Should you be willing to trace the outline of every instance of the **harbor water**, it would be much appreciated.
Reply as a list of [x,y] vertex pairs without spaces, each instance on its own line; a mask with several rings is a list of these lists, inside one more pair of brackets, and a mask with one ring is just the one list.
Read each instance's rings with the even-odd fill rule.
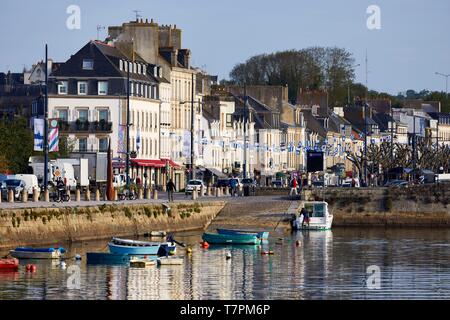
[[[19,272],[11,273],[0,272],[0,299],[91,299],[95,300],[180,299],[195,300],[218,299],[377,299],[450,299],[450,229],[400,229],[336,228],[331,231],[322,232],[272,233],[269,243],[262,246],[210,246],[208,250],[200,248],[201,232],[177,233],[174,238],[192,246],[193,252],[189,255],[179,246],[177,255],[184,258],[183,265],[153,267],[142,269],[125,266],[90,265],[86,263],[86,252],[107,251],[107,241],[78,243],[67,246],[69,258],[81,253],[82,260],[67,259],[65,267],[58,261],[32,261],[38,267],[35,273],[26,272],[25,265],[30,262],[22,260]],[[264,250],[274,250],[274,255],[261,255]],[[226,258],[230,251],[231,259]]]

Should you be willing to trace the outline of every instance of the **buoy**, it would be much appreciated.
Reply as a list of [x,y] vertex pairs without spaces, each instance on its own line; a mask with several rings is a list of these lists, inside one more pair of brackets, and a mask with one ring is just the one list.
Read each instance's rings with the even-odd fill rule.
[[26,267],[26,271],[30,271],[31,269],[31,264],[27,264]]
[[77,254],[75,256],[75,260],[82,260],[82,259],[81,255]]
[[296,246],[300,246],[301,245],[299,240],[296,241]]
[[186,250],[187,253],[190,254],[192,253],[192,248],[188,247]]
[[171,256],[174,256],[175,254],[175,250],[174,252],[173,250],[169,252],[170,257]]
[[204,240],[201,244],[202,248],[206,249],[209,248],[209,244],[205,241]]
[[30,272],[34,273],[34,271],[35,273],[37,269],[36,265],[31,265],[30,270]]
[[231,252],[229,252],[226,254],[226,258],[227,260],[232,258]]
[[60,263],[60,267],[63,269],[67,268],[66,267],[66,262],[65,261],[61,261]]

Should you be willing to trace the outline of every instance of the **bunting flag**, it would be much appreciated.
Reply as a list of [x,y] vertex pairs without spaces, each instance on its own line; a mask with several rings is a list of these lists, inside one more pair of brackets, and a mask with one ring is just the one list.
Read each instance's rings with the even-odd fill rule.
[[140,129],[137,130],[136,143],[136,148],[138,152],[142,148],[142,144],[141,133]]
[[125,126],[123,125],[119,125],[118,134],[118,153],[126,153],[125,142],[124,144],[125,138]]
[[49,152],[59,152],[59,134],[58,119],[49,119],[49,127],[48,142]]
[[44,151],[44,123],[45,125],[44,119],[39,119],[35,118],[34,121],[34,151]]

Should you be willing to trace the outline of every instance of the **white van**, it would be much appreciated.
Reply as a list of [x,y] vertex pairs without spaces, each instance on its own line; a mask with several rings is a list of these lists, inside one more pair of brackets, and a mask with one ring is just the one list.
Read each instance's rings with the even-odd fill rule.
[[9,174],[8,179],[15,179],[24,181],[25,185],[25,190],[27,190],[28,194],[31,195],[33,194],[33,189],[39,189],[38,179],[36,175],[26,174],[17,174],[15,175],[10,175]]

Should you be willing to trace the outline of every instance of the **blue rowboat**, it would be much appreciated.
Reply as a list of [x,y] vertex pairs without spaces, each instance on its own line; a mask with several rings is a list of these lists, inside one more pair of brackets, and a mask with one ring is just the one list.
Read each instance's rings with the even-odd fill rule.
[[259,231],[243,230],[223,229],[217,229],[217,232],[220,234],[228,235],[245,234],[250,234],[255,235],[262,240],[267,240],[269,237],[269,232],[264,232],[266,231],[261,232]]
[[127,254],[101,253],[92,252],[88,252],[87,255],[87,264],[113,265],[118,265],[127,264],[130,262],[131,256]]
[[111,253],[119,254],[138,255],[157,255],[161,247],[161,243],[157,242],[147,242],[131,240],[115,238],[114,237],[108,245]]
[[223,234],[203,233],[202,239],[210,244],[260,244],[260,239],[254,234]]
[[18,247],[13,250],[9,252],[14,258],[23,259],[59,259],[66,251],[63,247],[55,248],[40,248],[22,247]]

